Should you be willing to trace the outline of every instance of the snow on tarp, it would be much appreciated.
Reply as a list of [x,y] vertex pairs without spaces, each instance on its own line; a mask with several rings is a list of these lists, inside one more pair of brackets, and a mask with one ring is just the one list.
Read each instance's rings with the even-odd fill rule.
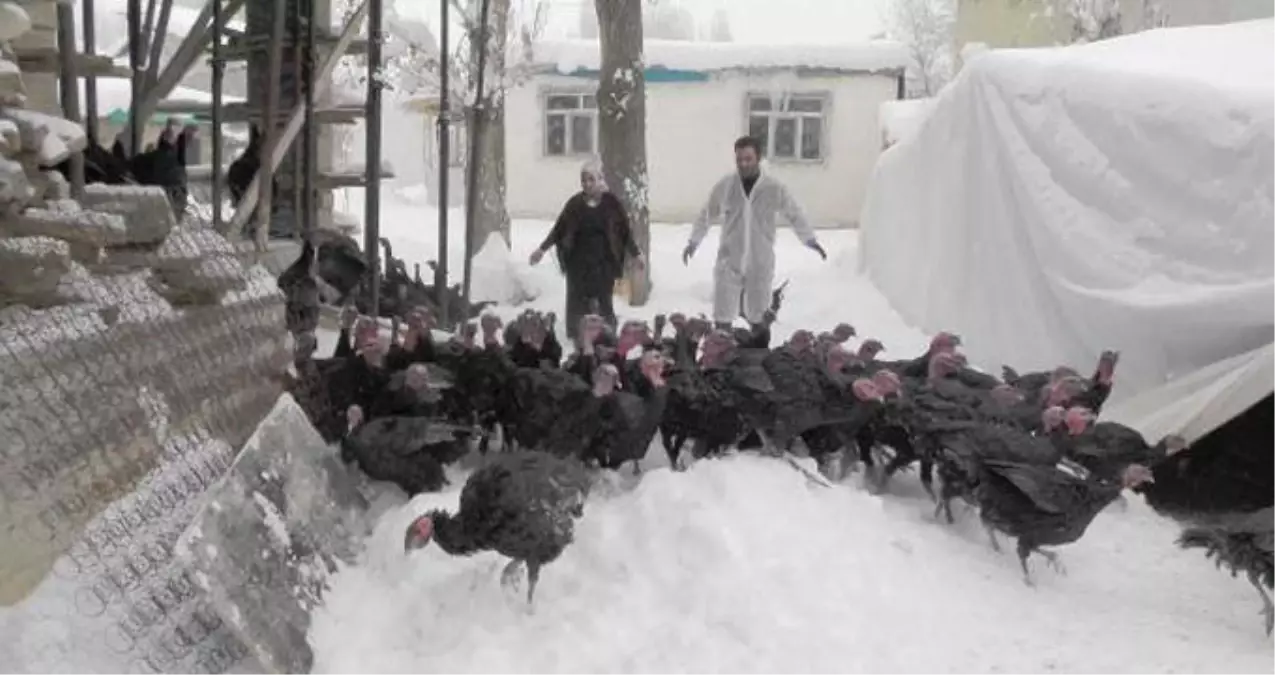
[[941,95],[918,134],[881,154],[863,210],[861,265],[906,320],[929,331],[949,328],[963,335],[971,360],[995,372],[1006,362],[1022,371],[1052,367],[1061,362],[1088,369],[1104,348],[1123,351],[1113,402],[1158,386],[1169,379],[1269,344],[1275,327],[1275,238],[1273,228],[1275,92],[1271,88],[1275,21],[1264,20],[1229,25],[1156,30],[1075,48],[988,51],[972,61]]
[[890,146],[915,135],[933,107],[935,99],[928,98],[892,100],[883,102],[880,106],[878,121],[884,147]]
[[[648,39],[643,42],[644,60],[648,68],[660,67],[671,70],[698,71],[775,68],[804,68],[864,72],[873,72],[903,69],[909,62],[908,52],[901,43],[885,40],[833,45],[774,45],[739,43],[710,43]],[[597,40],[575,40],[537,42],[535,48],[535,62],[555,66],[559,72],[568,74],[581,69],[597,71],[600,67],[600,49]]]
[[1103,412],[1102,419],[1120,422],[1138,430],[1147,439],[1157,441],[1170,433],[1177,434],[1191,442],[1203,437],[1275,391],[1275,343],[1207,366],[1189,374],[1178,377],[1164,385],[1108,406]]

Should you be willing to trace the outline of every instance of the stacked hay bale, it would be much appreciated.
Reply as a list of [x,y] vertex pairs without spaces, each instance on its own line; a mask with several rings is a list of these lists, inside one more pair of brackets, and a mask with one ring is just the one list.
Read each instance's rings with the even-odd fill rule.
[[[145,582],[104,593],[95,585],[95,596],[122,613],[148,601],[147,584],[171,587],[187,574],[172,558],[172,542],[188,523],[203,486],[215,481],[278,398],[277,375],[289,364],[281,296],[265,268],[245,265],[230,242],[199,223],[176,223],[163,190],[158,187],[89,185],[80,201],[72,200],[67,180],[53,168],[87,146],[81,126],[27,108],[22,72],[9,44],[32,25],[20,1],[0,0],[0,552],[0,608],[20,602],[47,578],[55,562],[100,529],[108,506],[166,471],[185,470],[184,491],[164,508],[119,517],[120,529],[102,537],[122,545],[95,573],[110,576],[113,567],[148,570]],[[212,666],[184,661],[155,666],[168,670],[200,671]],[[151,658],[146,648],[138,646],[138,658]],[[198,461],[184,456],[195,449],[202,453]],[[193,627],[168,628],[190,635]]]

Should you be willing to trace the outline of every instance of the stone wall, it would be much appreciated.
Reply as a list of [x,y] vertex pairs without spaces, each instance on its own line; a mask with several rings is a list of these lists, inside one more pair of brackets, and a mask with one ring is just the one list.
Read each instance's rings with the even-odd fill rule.
[[[201,594],[187,567],[172,556],[175,540],[186,529],[205,490],[224,475],[239,449],[279,398],[278,376],[288,365],[283,302],[271,274],[201,222],[176,223],[162,188],[91,185],[74,201],[63,175],[47,169],[86,147],[83,128],[32,109],[9,42],[30,26],[20,2],[0,0],[0,625],[0,670],[28,669],[217,672],[241,666],[247,652]],[[120,660],[111,664],[100,655],[80,661],[30,654],[25,667],[4,662],[39,641],[27,629],[43,620],[64,626],[64,649],[112,651]]]

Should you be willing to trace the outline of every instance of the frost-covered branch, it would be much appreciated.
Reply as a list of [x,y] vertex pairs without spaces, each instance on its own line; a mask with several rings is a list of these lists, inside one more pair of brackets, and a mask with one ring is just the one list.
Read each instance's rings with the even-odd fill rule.
[[1070,29],[1070,38],[1072,43],[1083,43],[1096,41],[1120,35],[1123,31],[1122,0],[1036,0],[1042,4],[1045,16],[1061,16],[1068,22]]
[[912,63],[909,73],[912,93],[927,96],[935,94],[951,77],[953,70],[953,30],[955,22],[955,0],[890,0],[886,20],[890,37],[907,45]]

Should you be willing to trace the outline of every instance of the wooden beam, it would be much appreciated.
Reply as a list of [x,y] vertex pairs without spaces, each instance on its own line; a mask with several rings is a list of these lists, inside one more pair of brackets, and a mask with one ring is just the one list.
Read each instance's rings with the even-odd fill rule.
[[[267,36],[255,36],[233,39],[223,50],[223,57],[230,61],[246,61],[255,53],[263,52],[271,47],[271,42]],[[353,41],[345,54],[349,56],[356,56],[366,54],[369,48],[368,40],[359,38]],[[318,35],[316,41],[325,46],[337,43],[338,37],[333,35]],[[295,47],[292,40],[285,38],[284,47],[290,49]],[[303,42],[300,46],[304,46]]]
[[[272,12],[270,44],[268,55],[267,95],[265,105],[265,122],[261,128],[263,149],[273,149],[277,143],[278,127],[277,123],[280,94],[280,86],[283,51],[282,45],[285,23],[286,0],[275,0]],[[272,213],[273,191],[273,181],[267,181],[259,188],[260,196],[258,202],[258,217],[254,239],[259,251],[264,251],[268,243],[268,228]],[[270,173],[272,176],[276,167],[271,167]]]
[[151,40],[145,79],[145,89],[148,90],[153,87],[158,75],[159,64],[162,59],[162,53],[165,46],[173,0],[161,0],[163,4],[161,5],[157,23],[155,27]]
[[146,11],[140,34],[141,42],[140,51],[144,54],[148,54],[152,43],[155,19],[156,0],[147,0]]
[[[244,225],[255,208],[259,197],[260,186],[264,176],[270,177],[279,166],[288,148],[302,128],[305,102],[298,102],[294,107],[287,124],[275,145],[266,151],[263,164],[249,185],[234,215],[229,222],[228,231],[234,231]],[[344,27],[337,43],[324,60],[315,75],[315,85],[316,95],[322,95],[330,85],[330,78],[338,62],[356,35],[358,24],[365,18],[369,5],[369,0],[362,0],[358,8],[353,14],[348,24]]]
[[[38,49],[25,49],[17,52],[17,63],[22,72],[54,74],[60,72],[60,64],[61,52],[54,47]],[[91,73],[97,77],[128,78],[128,68],[116,66],[111,58],[103,55],[81,54],[74,54],[77,70],[82,77]]]
[[[325,125],[347,125],[356,123],[366,115],[363,105],[353,104],[320,107],[314,112],[317,123]],[[201,118],[208,118],[211,114],[211,104],[200,101],[168,99],[160,103],[156,108],[157,112],[175,114],[189,114]],[[222,122],[227,123],[261,122],[264,118],[263,111],[258,107],[253,107],[244,101],[222,105]],[[290,111],[282,111],[276,117],[280,124],[285,124],[290,116]]]
[[[81,120],[79,97],[79,76],[76,70],[75,47],[75,21],[74,6],[60,2],[56,7],[57,27],[57,43],[60,55],[61,67],[59,81],[63,118],[78,124]],[[70,182],[72,198],[79,199],[83,196],[85,177],[84,152],[75,152],[70,155]]]
[[[135,112],[140,119],[149,119],[156,111],[158,103],[172,91],[186,74],[202,52],[209,39],[212,8],[210,0],[205,5],[196,19],[189,33],[171,59],[145,93]],[[245,0],[226,0],[223,10],[223,16],[227,22],[243,7]]]
[[[91,70],[86,72],[84,89],[85,93],[84,107],[85,117],[88,121],[86,128],[88,139],[91,144],[98,144],[98,112],[96,79],[95,74]],[[94,0],[81,0],[81,28],[83,39],[82,51],[91,54],[96,53],[95,16]]]

